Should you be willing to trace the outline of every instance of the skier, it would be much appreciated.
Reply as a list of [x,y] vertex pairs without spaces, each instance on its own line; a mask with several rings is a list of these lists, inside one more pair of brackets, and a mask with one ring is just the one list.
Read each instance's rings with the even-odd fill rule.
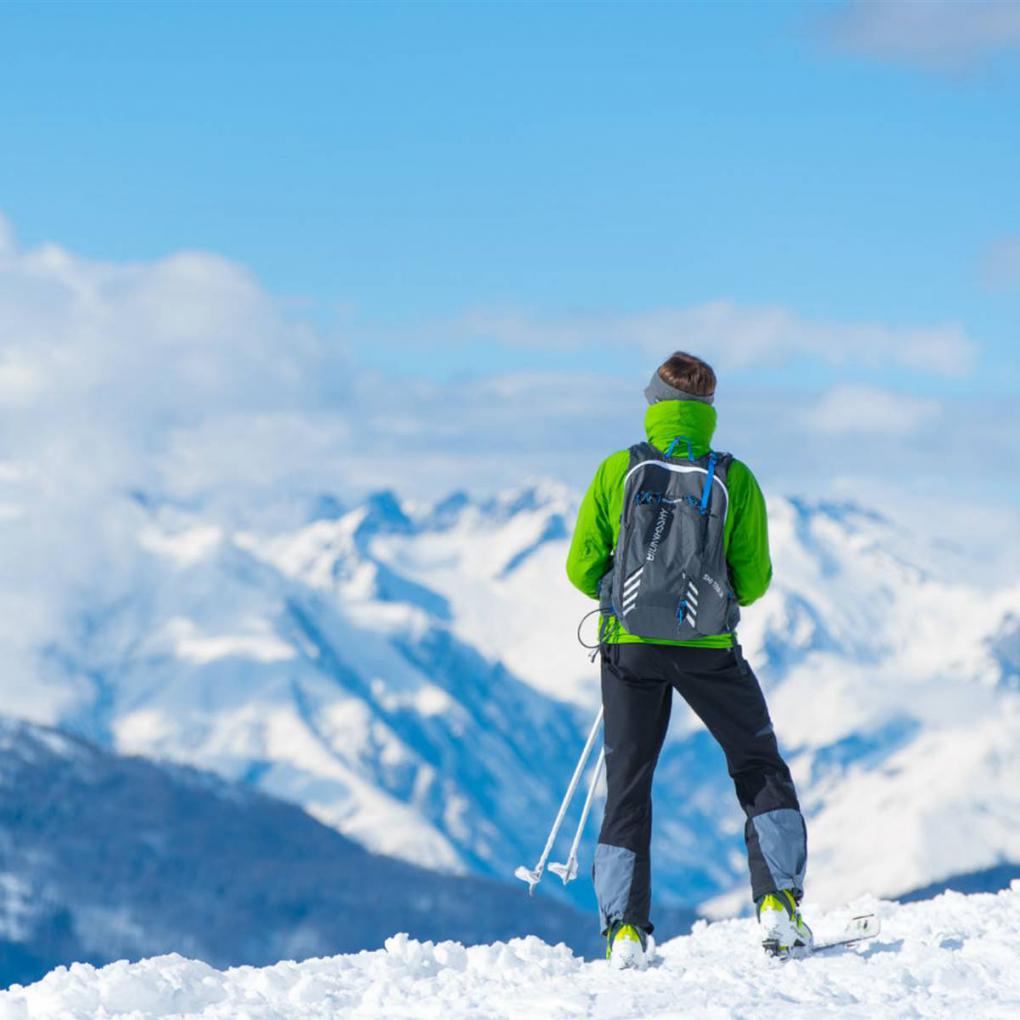
[[762,691],[736,640],[738,610],[763,596],[772,577],[764,496],[747,465],[709,448],[717,418],[713,404],[717,378],[709,365],[695,356],[677,351],[658,368],[645,391],[647,442],[609,455],[599,467],[581,505],[567,560],[568,579],[584,594],[601,600],[600,645],[607,801],[592,871],[603,934],[607,939],[607,956],[615,967],[644,967],[649,949],[651,794],[653,774],[667,729],[674,688],[721,745],[746,819],[745,834],[752,890],[765,950],[777,954],[812,944],[812,934],[799,912],[806,861],[806,830],[790,772],[780,753]]

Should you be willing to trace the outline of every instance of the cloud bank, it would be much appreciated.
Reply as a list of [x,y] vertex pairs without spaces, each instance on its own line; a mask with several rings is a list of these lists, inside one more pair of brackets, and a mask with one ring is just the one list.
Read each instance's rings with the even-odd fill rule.
[[555,318],[535,316],[517,311],[477,310],[449,322],[431,326],[416,335],[416,342],[445,343],[488,341],[514,346],[579,350],[594,345],[629,348],[656,361],[677,346],[677,337],[727,371],[777,366],[805,357],[830,366],[880,368],[890,364],[937,376],[956,377],[970,373],[977,347],[960,324],[948,323],[909,328],[890,327],[879,323],[847,323],[808,319],[782,307],[741,306],[729,301],[714,301],[687,308],[666,308],[625,315],[578,315]]
[[[1019,458],[1020,429],[1015,401],[959,400],[954,405],[869,383],[794,392],[752,383],[759,367],[806,358],[831,366],[896,367],[895,378],[965,378],[978,350],[961,326],[948,324],[910,328],[812,321],[780,308],[743,308],[727,301],[623,316],[543,319],[518,313],[461,316],[453,338],[583,350],[623,342],[634,351],[634,369],[626,375],[534,370],[447,381],[382,373],[359,364],[356,348],[333,341],[285,314],[244,268],[210,253],[184,252],[153,262],[129,264],[84,259],[52,244],[25,251],[0,221],[0,577],[0,643],[9,677],[29,691],[39,682],[36,654],[67,617],[116,594],[137,565],[132,539],[142,525],[139,497],[199,506],[211,521],[255,527],[289,523],[325,491],[350,504],[375,488],[393,488],[408,498],[435,499],[458,487],[484,493],[547,476],[582,489],[602,457],[641,438],[646,375],[677,336],[695,336],[723,374],[717,444],[749,461],[768,489],[810,493],[878,491],[886,509],[901,495],[943,494],[946,460],[966,462],[989,500],[1015,500],[1015,483],[1000,467]],[[893,482],[885,468],[897,464]]]
[[[940,417],[939,401],[889,389],[881,379],[945,379],[967,382],[979,347],[960,324],[940,323],[908,327],[808,319],[785,307],[745,306],[721,300],[688,307],[609,315],[540,316],[518,311],[473,311],[402,336],[370,335],[371,343],[393,345],[395,362],[405,347],[486,342],[534,349],[536,367],[548,348],[585,352],[602,347],[633,351],[633,370],[625,376],[535,369],[450,381],[382,373],[359,364],[356,347],[327,339],[306,323],[289,317],[244,268],[211,253],[183,252],[149,263],[111,263],[82,258],[52,244],[24,251],[0,220],[0,515],[12,519],[29,506],[41,517],[134,489],[251,514],[286,497],[296,501],[325,488],[356,492],[387,486],[435,496],[452,487],[493,488],[547,473],[581,485],[602,452],[633,442],[644,413],[642,390],[649,371],[679,339],[712,359],[722,377],[719,402],[724,427],[753,450],[761,444],[760,415],[767,415],[771,433],[807,436],[821,449],[829,438],[852,433],[910,439]],[[759,372],[807,360],[850,378],[810,393],[758,392]],[[859,384],[862,371],[876,380]]]
[[878,387],[858,385],[841,385],[831,389],[804,415],[804,422],[808,429],[835,436],[873,436],[878,438],[909,435],[938,420],[943,409],[938,400],[895,393]]

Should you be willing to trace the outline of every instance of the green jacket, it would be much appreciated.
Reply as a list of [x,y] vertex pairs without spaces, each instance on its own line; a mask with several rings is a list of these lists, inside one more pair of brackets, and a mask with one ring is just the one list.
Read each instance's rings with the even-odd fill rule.
[[[623,498],[624,480],[629,464],[629,450],[613,453],[600,464],[581,504],[566,564],[567,574],[572,584],[589,597],[598,599],[598,583],[611,566],[618,537]],[[768,542],[766,505],[761,491],[749,468],[734,458],[728,472],[729,503],[724,528],[724,546],[731,583],[741,606],[749,605],[766,593],[772,573]],[[715,408],[699,401],[661,401],[648,407],[644,424],[649,442],[663,452],[677,435],[689,437],[695,458],[708,454],[717,419]],[[713,635],[685,642],[649,639],[630,634],[614,616],[603,621],[602,640],[612,643],[648,643],[730,648],[734,641],[730,634]]]

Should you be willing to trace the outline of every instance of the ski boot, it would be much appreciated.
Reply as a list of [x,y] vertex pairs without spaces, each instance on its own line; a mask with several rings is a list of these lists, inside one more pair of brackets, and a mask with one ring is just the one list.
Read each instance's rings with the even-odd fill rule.
[[796,899],[790,890],[778,890],[762,897],[757,904],[757,913],[760,926],[762,946],[769,955],[784,957],[801,953],[809,953],[813,947],[813,934],[801,916]]
[[651,936],[636,926],[615,921],[609,926],[606,955],[611,967],[618,969],[645,969],[654,954],[654,942]]

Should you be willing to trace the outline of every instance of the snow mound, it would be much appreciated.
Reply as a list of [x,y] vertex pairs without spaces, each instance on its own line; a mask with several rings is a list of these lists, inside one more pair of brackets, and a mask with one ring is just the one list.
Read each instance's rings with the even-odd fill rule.
[[[662,945],[658,965],[643,973],[610,971],[604,960],[584,962],[563,945],[552,947],[533,937],[467,948],[456,942],[417,942],[401,934],[388,939],[384,949],[262,968],[242,967],[224,971],[175,955],[97,968],[82,964],[58,968],[37,984],[0,994],[0,1020],[116,1018],[135,1020],[223,1020],[245,1017],[261,1020],[307,1020],[342,1017],[533,1018],[627,1017],[772,1018],[803,1018],[833,1015],[843,1018],[977,1016],[988,1018],[1020,1016],[1020,973],[1015,965],[1020,946],[1020,881],[998,895],[948,893],[929,901],[909,905],[857,900],[847,911],[875,910],[883,920],[883,933],[873,941],[806,959],[781,962],[764,957],[756,944],[753,921],[699,922],[691,934]],[[847,912],[811,917],[821,939],[838,931]]]

